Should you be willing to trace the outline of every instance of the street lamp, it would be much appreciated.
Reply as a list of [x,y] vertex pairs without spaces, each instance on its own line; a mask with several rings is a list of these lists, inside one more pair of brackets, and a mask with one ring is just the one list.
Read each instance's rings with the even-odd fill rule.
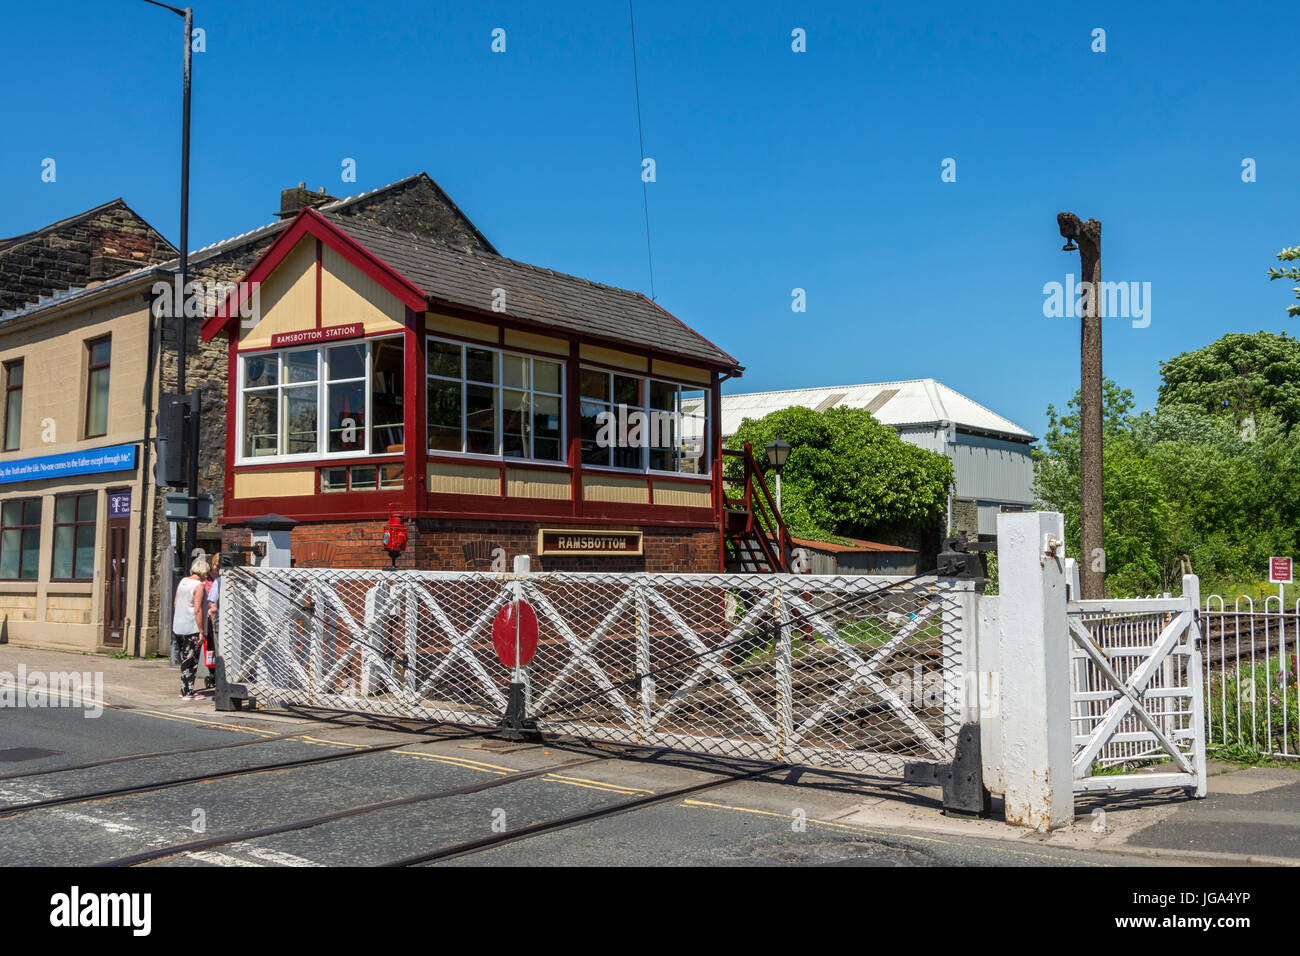
[[791,449],[790,445],[782,440],[779,431],[774,440],[764,447],[768,462],[776,477],[776,502],[777,512],[781,511],[781,471],[787,460]]
[[[179,262],[180,283],[172,304],[172,320],[177,332],[177,393],[186,395],[186,351],[188,328],[186,305],[189,278],[188,265],[188,244],[191,92],[192,80],[193,8],[178,8],[157,0],[143,0],[150,4],[170,11],[184,19],[183,83],[182,98]],[[172,593],[188,570],[197,543],[198,503],[198,419],[201,409],[201,390],[196,388],[191,398],[188,460],[186,464],[186,490],[189,501],[189,515],[185,525],[186,532],[179,542],[181,559],[173,570]],[[159,359],[159,374],[162,375],[161,353]],[[160,336],[160,354],[163,346]]]
[[1104,598],[1103,463],[1102,328],[1099,314],[1100,280],[1100,222],[1094,219],[1081,221],[1074,213],[1059,213],[1057,219],[1060,235],[1067,240],[1062,251],[1079,251],[1081,269],[1080,282],[1084,284],[1086,309],[1081,317],[1080,467],[1081,472],[1080,569],[1081,592],[1084,599]]

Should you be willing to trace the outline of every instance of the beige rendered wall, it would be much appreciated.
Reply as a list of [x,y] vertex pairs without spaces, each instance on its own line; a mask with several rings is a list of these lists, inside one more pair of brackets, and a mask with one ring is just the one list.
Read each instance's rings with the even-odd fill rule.
[[[0,363],[20,358],[24,361],[23,411],[19,450],[0,453],[0,462],[65,453],[118,444],[137,445],[135,470],[0,484],[0,501],[37,498],[41,500],[40,557],[36,581],[0,581],[0,614],[4,614],[3,635],[10,643],[92,652],[103,648],[104,556],[107,526],[107,492],[120,490],[132,492],[128,561],[125,643],[129,650],[134,641],[138,554],[141,547],[151,548],[148,520],[141,522],[142,511],[151,516],[152,506],[142,495],[140,445],[144,423],[149,316],[141,291],[136,290],[112,300],[48,317],[27,327],[19,323],[0,329]],[[96,547],[94,577],[89,581],[51,582],[55,497],[63,493],[96,492]],[[107,334],[112,336],[107,435],[87,440],[84,436],[87,389],[87,341]],[[145,608],[153,568],[145,561]]]

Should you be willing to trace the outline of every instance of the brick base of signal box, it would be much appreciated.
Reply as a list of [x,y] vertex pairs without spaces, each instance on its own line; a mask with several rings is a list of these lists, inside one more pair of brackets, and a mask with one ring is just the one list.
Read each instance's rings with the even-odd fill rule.
[[[720,569],[719,532],[711,529],[621,526],[592,528],[574,525],[571,530],[621,530],[642,532],[643,555],[606,554],[562,556],[537,554],[539,528],[570,529],[561,523],[494,522],[490,525],[470,520],[424,519],[407,523],[408,545],[396,564],[403,569],[448,570],[485,569],[481,563],[472,566],[466,557],[465,545],[478,542],[480,552],[500,546],[505,551],[508,570],[517,554],[530,554],[533,568],[548,571],[661,572],[714,573]],[[314,523],[297,526],[291,531],[291,553],[295,566],[333,568],[387,568],[391,560],[380,544],[385,521],[372,521]],[[251,530],[232,525],[223,531],[223,548],[251,543]]]

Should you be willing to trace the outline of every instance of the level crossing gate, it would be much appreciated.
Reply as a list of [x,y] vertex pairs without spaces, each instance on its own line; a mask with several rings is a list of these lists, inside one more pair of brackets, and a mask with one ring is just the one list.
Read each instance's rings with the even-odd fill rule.
[[1145,790],[1181,787],[1206,795],[1205,718],[1199,620],[1199,588],[1195,576],[1186,577],[1183,597],[1069,601],[1067,608],[1071,656],[1071,691],[1072,765],[1076,791]]
[[498,725],[506,708],[511,674],[492,650],[492,622],[504,606],[525,601],[537,616],[537,652],[523,672],[527,715],[544,732],[615,742],[891,775],[916,761],[951,762],[969,710],[967,687],[973,686],[975,580],[950,578],[760,574],[499,573],[234,567],[224,574],[219,642],[223,693],[230,697],[486,727]]

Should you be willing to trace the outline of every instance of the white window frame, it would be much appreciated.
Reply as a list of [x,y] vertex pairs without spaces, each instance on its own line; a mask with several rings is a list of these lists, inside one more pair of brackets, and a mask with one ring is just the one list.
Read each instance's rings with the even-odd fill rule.
[[[427,456],[451,456],[468,460],[549,465],[567,465],[566,362],[557,356],[540,355],[504,349],[481,343],[467,342],[430,335],[424,342],[426,368],[424,398],[426,405],[426,432],[423,439]],[[533,458],[536,436],[530,429],[528,455],[504,455],[504,406],[502,395],[504,391],[524,392],[529,398],[530,417],[534,396],[558,399],[560,432],[557,458]],[[428,385],[430,381],[460,383],[460,451],[428,448]],[[497,453],[467,452],[467,391],[470,384],[494,389],[496,393],[494,404],[494,431]],[[432,341],[460,348],[460,378],[431,373],[428,364],[429,345]],[[492,383],[481,382],[468,376],[467,353],[469,349],[493,353],[497,381]],[[528,385],[524,389],[504,384],[504,362],[506,357],[522,359],[528,362]],[[536,388],[534,363],[539,361],[558,366],[560,391],[556,393]]]
[[[258,350],[239,354],[237,363],[236,454],[235,466],[344,460],[354,458],[369,458],[391,460],[404,458],[404,452],[375,452],[371,450],[373,436],[372,405],[373,377],[373,343],[392,339],[403,340],[404,336],[400,334],[369,337],[361,340],[344,340],[289,348]],[[286,383],[283,379],[283,363],[279,356],[300,352],[316,353],[317,425],[316,452],[307,453],[245,456],[245,396],[250,393],[282,393],[285,388],[301,387],[307,383]],[[364,388],[365,404],[364,449],[328,452],[328,402],[330,381],[328,377],[328,348],[365,344],[365,367]],[[246,363],[251,358],[268,358],[274,356],[279,366],[276,385],[246,388]],[[281,433],[281,419],[284,413],[282,396],[277,406],[277,449],[284,437]],[[360,381],[352,377],[336,383]],[[404,438],[410,423],[403,422]],[[403,377],[403,390],[407,386]]]
[[[656,382],[674,387],[679,395],[682,390],[699,391],[703,396],[704,441],[707,446],[709,425],[710,391],[708,386],[619,369],[583,364],[580,368],[579,382],[582,371],[597,372],[608,377],[611,403],[600,403],[617,415],[617,403],[613,401],[613,385],[611,376],[616,375],[635,379],[639,382],[637,406],[628,406],[628,412],[640,411],[646,415],[648,428],[651,411],[669,411],[662,409],[652,409],[650,405],[650,382]],[[692,479],[705,479],[709,477],[711,466],[706,446],[700,458],[702,470],[696,473],[677,470],[666,470],[650,468],[650,448],[643,446],[641,450],[641,465],[637,467],[582,462],[583,470],[601,470],[621,473]],[[578,400],[580,408],[584,398],[579,394]]]

